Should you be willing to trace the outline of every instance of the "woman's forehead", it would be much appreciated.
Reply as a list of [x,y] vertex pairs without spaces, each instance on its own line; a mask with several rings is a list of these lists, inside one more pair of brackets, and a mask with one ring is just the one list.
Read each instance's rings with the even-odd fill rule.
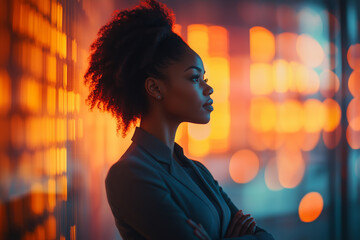
[[199,70],[200,69],[203,73],[204,69],[203,63],[201,58],[196,52],[189,48],[190,49],[186,51],[182,58],[178,63],[178,68],[185,72],[189,70],[190,69],[195,69]]

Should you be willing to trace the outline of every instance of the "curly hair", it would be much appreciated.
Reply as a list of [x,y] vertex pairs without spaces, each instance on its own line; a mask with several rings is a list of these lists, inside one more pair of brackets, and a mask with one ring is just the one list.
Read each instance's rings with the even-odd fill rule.
[[188,46],[180,36],[173,32],[173,28],[175,21],[174,13],[163,4],[153,0],[145,0],[130,10],[115,11],[109,22],[100,28],[96,39],[90,46],[89,66],[84,76],[84,83],[89,85],[90,92],[86,100],[91,110],[96,106],[101,110],[110,112],[117,120],[117,134],[122,128],[122,137],[125,137],[131,124],[135,126],[137,121],[149,111],[149,105],[144,84],[147,77],[156,77],[160,79],[167,78],[161,71],[173,61],[179,60],[184,52],[184,48]]

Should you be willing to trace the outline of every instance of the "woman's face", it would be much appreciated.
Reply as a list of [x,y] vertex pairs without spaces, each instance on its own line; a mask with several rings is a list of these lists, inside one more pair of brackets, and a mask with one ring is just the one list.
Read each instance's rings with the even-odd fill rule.
[[181,60],[173,63],[168,67],[164,71],[166,78],[167,76],[162,102],[165,112],[171,120],[182,122],[188,122],[205,124],[209,122],[210,118],[210,114],[213,109],[212,105],[212,100],[209,95],[213,93],[212,87],[207,84],[204,80],[205,69],[202,61],[198,54],[188,47],[185,53]]

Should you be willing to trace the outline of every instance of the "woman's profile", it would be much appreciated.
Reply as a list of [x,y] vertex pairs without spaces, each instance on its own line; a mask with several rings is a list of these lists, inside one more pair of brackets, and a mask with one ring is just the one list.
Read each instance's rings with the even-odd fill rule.
[[[134,8],[116,12],[110,21],[99,30],[98,37],[91,46],[90,64],[85,76],[85,83],[90,84],[90,93],[87,100],[92,108],[96,106],[112,113],[117,119],[117,130],[121,129],[123,138],[131,126],[135,127],[131,145],[121,157],[109,170],[105,181],[107,198],[118,229],[123,239],[182,239],[274,239],[268,232],[257,226],[254,219],[237,208],[205,166],[198,161],[189,159],[184,155],[182,147],[174,141],[176,132],[180,123],[185,122],[200,124],[208,123],[213,109],[211,95],[214,90],[204,78],[205,69],[201,58],[182,38],[173,31],[174,15],[165,5],[153,0],[146,0]],[[140,126],[135,125],[140,119]]]

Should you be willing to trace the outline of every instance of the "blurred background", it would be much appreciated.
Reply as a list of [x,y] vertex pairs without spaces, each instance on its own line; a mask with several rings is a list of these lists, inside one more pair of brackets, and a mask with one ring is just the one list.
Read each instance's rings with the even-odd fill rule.
[[[214,89],[214,110],[207,125],[181,124],[175,139],[184,149],[188,157],[204,163],[238,208],[252,215],[260,226],[266,229],[278,240],[331,239],[359,239],[360,204],[360,3],[356,0],[269,1],[265,0],[245,1],[241,0],[162,0],[176,13],[176,30],[203,59],[209,83]],[[0,0],[0,239],[70,239],[121,239],[106,199],[104,180],[110,166],[117,161],[130,144],[133,130],[124,138],[116,134],[116,123],[110,114],[95,110],[91,112],[85,102],[88,90],[83,83],[83,75],[88,64],[89,48],[101,26],[109,20],[115,9],[122,9],[134,6],[139,1],[121,0]]]

